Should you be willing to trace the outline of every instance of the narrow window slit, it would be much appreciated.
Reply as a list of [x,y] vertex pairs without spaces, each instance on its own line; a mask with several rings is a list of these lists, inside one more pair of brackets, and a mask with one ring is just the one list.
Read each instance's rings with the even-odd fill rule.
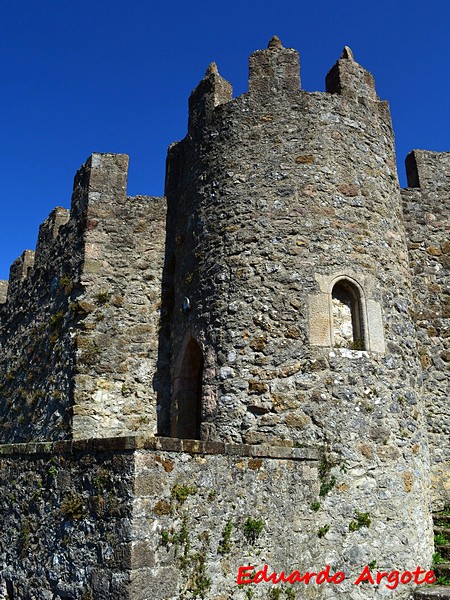
[[333,328],[333,346],[359,350],[365,350],[363,331],[361,320],[360,296],[357,289],[349,282],[345,280],[340,280],[334,286],[332,290],[332,306]]
[[199,345],[192,337],[188,343],[174,379],[174,391],[175,411],[172,415],[172,437],[188,439],[200,439],[201,418],[202,410],[202,386],[204,363],[203,355]]

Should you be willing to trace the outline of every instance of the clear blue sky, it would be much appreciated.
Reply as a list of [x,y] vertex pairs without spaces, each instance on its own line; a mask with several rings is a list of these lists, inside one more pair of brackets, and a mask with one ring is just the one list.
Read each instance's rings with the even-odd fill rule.
[[306,91],[323,91],[326,73],[339,57],[344,45],[352,47],[356,60],[375,75],[379,96],[390,101],[396,136],[400,178],[405,186],[403,160],[410,149],[450,150],[450,0],[385,0],[309,1],[297,0],[270,2],[263,0],[194,1],[105,0],[0,0],[1,103],[0,116],[0,168],[2,185],[0,195],[0,280],[8,277],[10,263],[25,249],[34,249],[39,225],[55,205],[69,207],[73,177],[79,167],[92,152],[114,152],[130,154],[128,194],[163,195],[165,152],[171,142],[185,137],[187,116],[187,98],[212,60],[217,62],[220,73],[233,84],[235,96],[247,90],[247,58],[252,51],[266,47],[271,36],[277,33],[285,46],[300,50],[302,86]]

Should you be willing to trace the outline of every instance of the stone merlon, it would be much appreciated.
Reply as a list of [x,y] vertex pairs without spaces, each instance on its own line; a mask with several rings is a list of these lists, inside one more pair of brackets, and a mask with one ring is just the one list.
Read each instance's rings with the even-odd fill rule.
[[434,152],[422,150],[414,150],[408,154],[405,160],[408,187],[413,188],[421,188],[422,191],[448,190],[450,187],[450,152]]
[[326,90],[328,93],[339,94],[348,98],[361,101],[362,99],[376,101],[378,100],[375,87],[375,82],[372,74],[356,62],[350,48],[346,46],[343,51],[341,57],[328,73],[326,77]]
[[290,92],[297,92],[300,88],[300,63],[299,54],[296,50],[284,48],[278,37],[274,36],[270,41],[266,50],[260,50],[255,52],[250,56],[249,63],[249,92],[254,99],[264,102],[264,98],[270,95],[284,95]]

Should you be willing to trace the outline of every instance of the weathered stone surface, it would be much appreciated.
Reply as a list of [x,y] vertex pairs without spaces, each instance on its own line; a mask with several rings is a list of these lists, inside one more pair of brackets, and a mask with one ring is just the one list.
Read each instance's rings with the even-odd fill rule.
[[[134,504],[135,517],[132,562],[139,570],[132,586],[132,598],[161,599],[193,597],[200,584],[197,578],[203,573],[204,597],[213,598],[218,593],[237,594],[236,578],[238,567],[245,562],[260,564],[268,560],[273,568],[310,560],[319,551],[317,534],[311,526],[308,531],[300,526],[301,522],[309,522],[312,514],[310,504],[318,495],[317,463],[312,467],[306,467],[304,462],[291,462],[275,458],[249,459],[218,454],[194,456],[168,454],[163,457],[173,462],[174,468],[169,472],[165,471],[160,459],[145,451],[136,452],[136,476],[145,481],[162,478],[157,490],[149,495],[143,490],[136,493]],[[253,543],[245,533],[245,524],[248,518],[261,521],[261,531]],[[287,507],[281,498],[295,495],[296,502]],[[161,504],[172,507],[170,511],[160,511]],[[271,538],[280,540],[275,547],[271,542]],[[152,563],[152,556],[158,557],[157,565]],[[146,549],[143,557],[142,548]]]
[[402,191],[405,222],[408,234],[414,243],[409,246],[410,263],[413,270],[413,303],[411,309],[417,325],[417,340],[422,367],[431,460],[432,495],[434,508],[439,510],[450,502],[450,448],[449,371],[447,357],[449,349],[450,313],[447,309],[450,301],[450,283],[449,266],[444,260],[447,249],[450,231],[449,199],[450,195],[450,153],[439,153],[416,150],[407,157],[406,163],[410,188]]
[[[412,586],[403,584],[390,593],[385,587],[355,586],[351,581],[369,563],[384,569],[429,567],[433,550],[429,502],[430,472],[437,509],[450,501],[448,395],[449,244],[448,235],[449,154],[415,151],[407,161],[409,189],[399,192],[389,106],[378,99],[372,75],[357,63],[348,46],[327,77],[327,94],[301,91],[298,54],[273,37],[267,49],[251,55],[249,92],[233,100],[231,87],[211,64],[189,101],[188,136],[169,148],[166,179],[167,223],[163,198],[126,198],[127,156],[95,153],[76,175],[71,210],[55,209],[41,227],[35,253],[27,250],[12,266],[9,282],[0,282],[0,459],[6,533],[1,539],[1,592],[8,597],[46,599],[79,598],[147,600],[202,597],[245,599],[245,589],[236,588],[236,567],[247,563],[282,570],[317,570],[328,565],[345,570],[345,583],[297,589],[311,598],[410,598]],[[115,506],[99,487],[104,474],[118,500]],[[255,599],[268,597],[270,585],[253,588]],[[33,551],[21,556],[25,539]]]
[[4,598],[35,598],[39,600],[58,598],[99,598],[125,600],[129,598],[128,585],[122,585],[130,579],[132,547],[132,533],[131,529],[134,459],[130,454],[80,452],[71,452],[67,442],[60,452],[52,451],[42,453],[44,444],[37,444],[35,451],[28,446],[27,452],[18,454],[21,445],[10,445],[11,453],[0,460],[0,475],[2,530],[0,538],[0,551],[1,557],[0,580],[9,593]]
[[[145,449],[129,452],[114,439],[95,440],[91,449],[80,453],[70,442],[22,444],[3,445],[0,474],[2,522],[0,580],[15,598],[103,598],[107,600],[152,600],[193,596],[197,577],[205,568],[205,594],[226,590],[235,593],[237,570],[245,556],[256,561],[269,560],[280,567],[286,559],[293,565],[299,560],[312,560],[320,552],[314,527],[305,532],[300,526],[302,520],[310,524],[313,514],[310,505],[318,494],[317,460],[309,461],[295,454],[292,449],[266,447],[265,458],[252,458],[249,450],[237,447],[236,452],[187,454]],[[262,523],[260,534],[244,532],[248,517]],[[291,530],[283,545],[272,546],[271,539]],[[230,538],[223,538],[227,523],[232,523]],[[286,496],[295,496],[297,502],[284,505]],[[227,578],[218,577],[225,570]],[[261,560],[261,551],[268,557]]]
[[415,600],[450,600],[450,588],[441,586],[431,587],[428,586],[415,591],[414,596]]
[[9,282],[1,280],[3,281],[0,281],[0,303],[4,303],[6,301],[8,285],[8,283]]
[[76,175],[71,212],[57,207],[41,226],[35,254],[27,250],[11,267],[9,286],[0,286],[0,298],[7,288],[6,304],[0,305],[0,408],[2,419],[0,438],[3,442],[121,435],[143,431],[156,432],[156,393],[153,389],[153,380],[156,370],[161,277],[164,232],[165,204],[163,199],[146,197],[126,198],[127,157],[123,155],[92,155]]

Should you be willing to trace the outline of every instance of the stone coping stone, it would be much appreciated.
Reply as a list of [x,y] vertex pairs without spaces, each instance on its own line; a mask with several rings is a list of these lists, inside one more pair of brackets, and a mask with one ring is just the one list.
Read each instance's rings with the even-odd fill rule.
[[122,437],[81,439],[77,440],[67,440],[52,442],[34,442],[0,445],[0,456],[47,454],[70,454],[82,452],[122,452],[140,450],[152,450],[193,454],[222,455],[264,458],[285,459],[304,461],[316,461],[320,459],[320,452],[318,448],[275,446],[267,444],[256,445],[224,443],[220,442],[148,436],[124,436]]
[[427,587],[419,588],[414,591],[414,600],[450,600],[450,587],[438,586],[431,586]]

